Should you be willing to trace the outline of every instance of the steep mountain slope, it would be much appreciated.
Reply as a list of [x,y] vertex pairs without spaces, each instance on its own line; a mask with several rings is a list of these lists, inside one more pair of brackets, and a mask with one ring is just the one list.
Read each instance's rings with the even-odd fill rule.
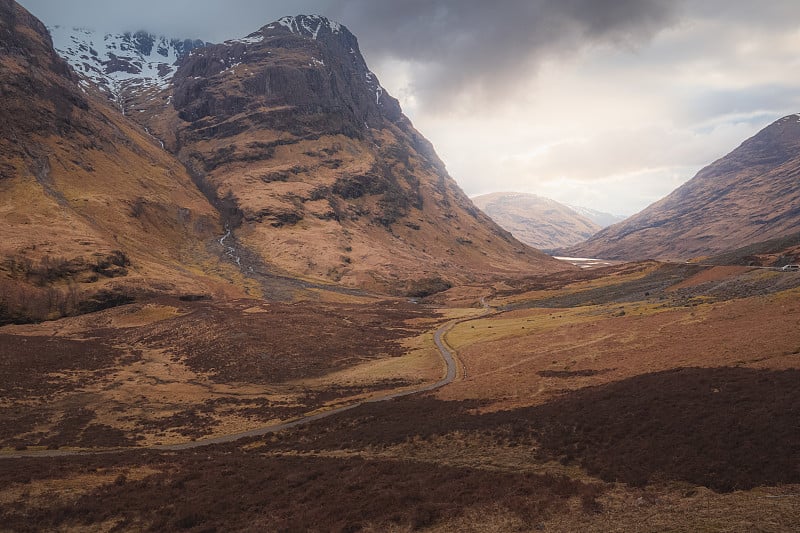
[[791,115],[776,121],[745,142],[734,151],[698,172],[696,176],[663,199],[623,222],[605,229],[584,243],[559,251],[564,254],[611,259],[684,259],[710,255],[794,233],[800,224],[800,115]]
[[573,245],[584,241],[601,229],[601,227],[572,209],[555,201],[532,194],[496,192],[471,198],[474,204],[488,215],[503,228],[509,231],[519,240],[538,249],[548,250]]
[[399,104],[381,86],[359,52],[357,39],[343,26],[316,15],[283,18],[242,39],[193,50],[182,62],[173,79],[173,95],[152,100],[131,117],[142,121],[181,159],[207,194],[226,212],[236,241],[251,262],[263,262],[274,272],[347,285],[404,291],[442,276],[455,283],[521,272],[548,272],[565,266],[521,244],[473,206],[449,175],[428,141],[421,136],[402,113]]
[[104,97],[78,85],[76,76],[56,53],[44,25],[13,1],[0,0],[0,87],[4,114],[0,127],[0,225],[4,230],[0,245],[0,315],[14,309],[35,318],[76,311],[80,301],[104,295],[109,298],[140,292],[213,291],[222,280],[202,274],[203,268],[223,269],[205,248],[221,230],[216,211],[198,191],[181,165],[149,136],[119,114]]

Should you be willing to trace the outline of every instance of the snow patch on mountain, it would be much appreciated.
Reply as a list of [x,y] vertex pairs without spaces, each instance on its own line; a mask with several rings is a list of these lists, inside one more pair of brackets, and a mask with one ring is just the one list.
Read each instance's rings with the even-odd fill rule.
[[125,111],[124,101],[126,92],[145,89],[163,90],[169,88],[179,60],[195,48],[206,44],[200,41],[173,39],[142,32],[118,34],[100,33],[89,29],[54,26],[49,28],[55,49],[78,73],[87,78],[104,91]]
[[244,44],[256,44],[262,42],[265,38],[263,34],[257,32],[243,38],[225,41],[225,44],[241,43]]
[[384,89],[378,81],[376,76],[372,72],[368,70],[365,75],[365,81],[368,87],[375,93],[376,97],[376,104],[380,105],[381,97],[384,91]]
[[341,25],[324,17],[317,15],[300,15],[298,16],[288,16],[280,18],[275,23],[268,26],[269,29],[277,28],[274,24],[287,28],[290,32],[301,35],[310,37],[316,41],[322,29],[326,28],[332,33],[337,34],[341,32]]

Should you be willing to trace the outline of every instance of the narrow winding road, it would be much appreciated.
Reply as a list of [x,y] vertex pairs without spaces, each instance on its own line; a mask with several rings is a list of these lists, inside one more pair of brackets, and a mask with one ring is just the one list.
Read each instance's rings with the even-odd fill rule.
[[351,410],[363,404],[381,402],[415,394],[432,391],[451,383],[455,380],[457,373],[457,365],[452,351],[447,347],[443,337],[454,325],[469,319],[452,320],[438,328],[434,335],[434,341],[446,366],[445,376],[439,381],[419,388],[390,393],[301,417],[293,420],[241,432],[177,444],[144,447],[112,448],[101,448],[81,450],[26,450],[7,453],[0,453],[0,459],[5,459],[29,457],[64,457],[109,454],[133,451],[175,451],[192,449],[216,444],[229,443],[243,438],[260,436],[285,430]]

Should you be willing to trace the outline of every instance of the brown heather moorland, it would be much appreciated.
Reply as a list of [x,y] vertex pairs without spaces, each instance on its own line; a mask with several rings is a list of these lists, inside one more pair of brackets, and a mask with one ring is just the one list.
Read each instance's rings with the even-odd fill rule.
[[[442,316],[423,306],[391,301],[326,304],[295,327],[293,304],[153,302],[40,325],[3,327],[4,343],[34,339],[46,329],[87,344],[85,364],[65,356],[50,364],[51,376],[69,376],[70,384],[27,378],[4,401],[12,418],[3,439],[7,446],[32,445],[29,450],[128,447],[130,452],[83,456],[3,459],[2,520],[12,531],[44,529],[354,531],[527,531],[793,530],[799,523],[800,399],[795,388],[800,376],[800,274],[734,269],[724,271],[647,263],[581,272],[574,282],[558,275],[495,291],[488,315],[476,308],[441,308]],[[232,443],[182,451],[158,451],[145,447],[156,442],[182,442],[294,417],[321,407],[350,402],[375,392],[437,379],[441,370],[429,332],[449,316],[461,319],[446,335],[448,344],[456,348],[461,370],[456,382],[434,392],[361,406],[308,424]],[[132,394],[138,386],[151,404],[116,426],[99,400],[110,360],[133,366],[136,354],[120,347],[135,341],[143,352],[165,350],[161,364],[182,365],[183,371],[164,374],[161,390],[153,370],[119,386]],[[227,332],[183,330],[190,316],[221,322]],[[247,372],[231,373],[218,358],[219,342],[231,342],[230,361]],[[46,408],[26,387],[69,399]],[[151,416],[160,394],[176,395],[158,417]],[[182,410],[175,405],[180,391],[203,384],[204,394],[184,394]],[[286,330],[279,336],[246,335],[252,325],[257,331]],[[282,356],[273,361],[250,358],[268,349]],[[101,331],[116,331],[113,351]],[[756,286],[760,294],[741,297]],[[403,379],[390,376],[403,368]]]

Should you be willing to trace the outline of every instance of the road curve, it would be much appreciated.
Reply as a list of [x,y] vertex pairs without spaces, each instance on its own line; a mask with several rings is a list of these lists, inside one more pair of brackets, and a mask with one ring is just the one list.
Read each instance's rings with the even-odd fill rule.
[[30,457],[65,457],[110,454],[137,451],[176,451],[192,449],[212,445],[232,442],[243,438],[260,436],[285,430],[348,411],[364,404],[381,402],[415,394],[432,391],[451,383],[456,379],[457,367],[452,351],[446,346],[443,337],[455,324],[465,320],[461,319],[451,321],[438,328],[434,334],[434,341],[446,366],[445,376],[439,381],[419,388],[391,393],[360,401],[302,417],[289,421],[222,436],[176,444],[139,447],[100,448],[81,450],[42,450],[16,451],[8,453],[0,453],[0,459],[6,459]]

